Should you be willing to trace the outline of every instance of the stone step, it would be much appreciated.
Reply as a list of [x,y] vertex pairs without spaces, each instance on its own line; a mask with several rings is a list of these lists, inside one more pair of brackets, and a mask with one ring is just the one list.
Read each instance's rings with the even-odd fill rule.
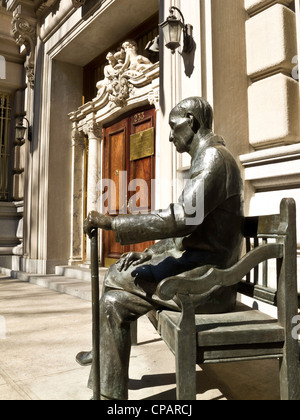
[[[63,293],[80,298],[84,300],[91,301],[91,284],[86,281],[81,281],[77,279],[73,279],[63,276],[59,276],[34,276],[30,277],[29,282],[33,284],[53,290],[58,292]],[[102,280],[101,278],[100,285],[101,289]]]
[[1,276],[11,277],[11,274],[12,270],[10,269],[0,267],[0,272]]
[[[8,278],[18,279],[20,281],[27,282],[59,292],[63,293],[89,301],[91,301],[91,273],[90,269],[86,268],[70,266],[60,266],[56,268],[56,274],[50,274],[44,275],[38,274],[34,274],[18,271],[9,270],[9,272],[1,272],[2,275]],[[99,274],[100,294],[104,278],[107,271],[105,268],[99,268]]]
[[[59,276],[62,276],[74,279],[91,282],[91,272],[89,268],[87,268],[76,266],[57,266],[55,269],[55,274]],[[100,279],[103,278],[108,269],[104,268],[99,268],[99,275]]]
[[[42,276],[39,274],[34,274],[21,271],[10,270],[10,277],[14,279],[18,279],[19,281],[28,282],[29,282],[31,278],[38,277]],[[57,275],[53,274],[48,274],[47,277],[54,277]]]

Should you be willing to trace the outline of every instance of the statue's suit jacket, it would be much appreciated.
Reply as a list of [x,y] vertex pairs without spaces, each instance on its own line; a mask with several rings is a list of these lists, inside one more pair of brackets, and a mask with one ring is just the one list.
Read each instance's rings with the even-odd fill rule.
[[[226,147],[222,138],[211,133],[200,141],[200,145],[192,160],[186,184],[178,203],[171,204],[167,209],[155,211],[147,214],[121,215],[115,218],[112,225],[117,240],[123,245],[139,243],[153,240],[158,242],[147,251],[154,254],[151,261],[128,271],[126,280],[126,275],[118,276],[111,271],[106,280],[106,285],[110,287],[123,288],[126,281],[133,284],[127,289],[136,294],[134,287],[138,285],[137,293],[140,294],[140,289],[146,290],[148,296],[155,294],[157,283],[163,279],[200,267],[204,268],[214,266],[221,268],[226,268],[237,262],[240,256],[242,242],[243,198],[243,185],[239,168],[235,160]],[[130,277],[134,278],[134,285],[131,281]],[[148,286],[152,282],[153,287]]]

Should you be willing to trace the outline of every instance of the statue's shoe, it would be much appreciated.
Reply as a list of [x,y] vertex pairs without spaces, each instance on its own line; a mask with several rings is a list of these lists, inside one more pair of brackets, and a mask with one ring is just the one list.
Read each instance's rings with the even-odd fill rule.
[[92,351],[88,352],[81,352],[77,354],[76,359],[77,363],[82,366],[89,366],[91,365],[93,360],[93,356]]

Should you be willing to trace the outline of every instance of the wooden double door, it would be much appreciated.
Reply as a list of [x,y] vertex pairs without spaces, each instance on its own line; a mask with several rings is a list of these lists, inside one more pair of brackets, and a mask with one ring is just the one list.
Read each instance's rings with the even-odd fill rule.
[[[102,192],[103,196],[104,211],[112,216],[117,216],[121,214],[132,214],[150,211],[154,204],[155,155],[155,137],[156,115],[155,109],[145,109],[125,117],[104,129],[103,170],[104,187]],[[142,252],[154,242],[141,243],[136,245],[122,246],[116,242],[114,232],[103,232],[102,260],[105,267],[109,267],[126,252],[135,251]]]

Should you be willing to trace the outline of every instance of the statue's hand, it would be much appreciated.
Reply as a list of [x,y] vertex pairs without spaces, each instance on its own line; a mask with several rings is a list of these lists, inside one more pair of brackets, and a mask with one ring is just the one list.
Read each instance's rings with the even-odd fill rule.
[[137,266],[151,260],[153,254],[145,252],[142,253],[138,252],[131,252],[129,253],[124,255],[117,263],[117,268],[119,272],[128,270],[128,269],[131,265],[133,266]]
[[84,233],[90,236],[91,238],[91,234],[93,230],[98,228],[100,229],[107,230],[111,230],[112,228],[112,222],[113,218],[110,216],[101,214],[95,211],[91,211],[93,212],[90,212],[87,218],[84,223]]

